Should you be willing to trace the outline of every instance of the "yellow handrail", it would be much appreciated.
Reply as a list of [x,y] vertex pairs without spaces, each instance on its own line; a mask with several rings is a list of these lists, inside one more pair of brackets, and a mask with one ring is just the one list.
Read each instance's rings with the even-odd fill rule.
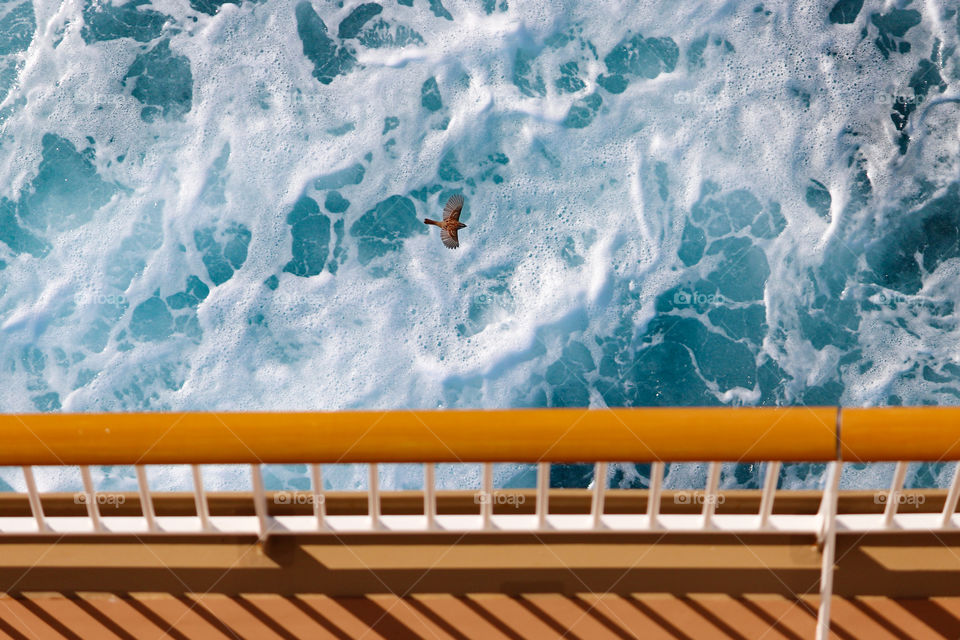
[[600,410],[569,409],[474,410],[301,413],[222,413],[56,414],[0,415],[0,465],[238,463],[486,462],[713,461],[824,461],[837,459],[837,408],[790,408],[639,408]]
[[851,462],[863,461],[931,460],[935,461],[960,460],[960,407],[891,407],[893,408],[842,409],[842,424],[841,453],[843,459]]
[[935,407],[844,409],[839,417],[837,408],[639,408],[603,410],[553,409],[345,412],[315,413],[144,413],[0,415],[0,465],[238,463],[491,462],[698,461],[813,461],[960,460],[960,408]]

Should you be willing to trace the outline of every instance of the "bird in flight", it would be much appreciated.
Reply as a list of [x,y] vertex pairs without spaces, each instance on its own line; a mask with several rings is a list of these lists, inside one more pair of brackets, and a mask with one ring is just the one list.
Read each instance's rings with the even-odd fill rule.
[[447,248],[454,249],[459,247],[458,230],[467,226],[459,221],[464,201],[463,196],[459,194],[453,194],[448,200],[443,211],[443,220],[439,222],[428,218],[423,219],[425,224],[438,226],[441,230],[441,239],[443,243]]

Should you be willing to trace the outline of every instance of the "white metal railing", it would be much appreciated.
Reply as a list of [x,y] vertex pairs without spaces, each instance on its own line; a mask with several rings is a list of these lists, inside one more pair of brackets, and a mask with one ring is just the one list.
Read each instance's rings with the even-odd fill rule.
[[[901,512],[907,462],[897,463],[889,489],[877,496],[884,507],[882,512],[836,513],[841,462],[829,462],[818,514],[774,513],[781,462],[767,462],[757,513],[718,513],[722,498],[719,488],[721,463],[708,464],[706,486],[702,492],[689,491],[686,498],[702,506],[698,513],[663,513],[661,509],[664,463],[653,462],[645,509],[624,513],[605,513],[607,497],[618,490],[608,488],[606,482],[592,482],[589,514],[551,513],[548,506],[550,463],[537,464],[534,513],[494,513],[494,502],[512,491],[494,489],[492,463],[483,464],[477,514],[438,514],[435,465],[424,464],[423,514],[390,515],[382,512],[378,464],[370,464],[367,497],[368,515],[328,515],[320,464],[310,465],[311,489],[308,493],[313,513],[292,515],[271,515],[260,465],[250,465],[254,516],[212,515],[199,464],[191,466],[195,515],[156,515],[145,466],[135,466],[141,514],[116,516],[103,506],[105,498],[119,493],[96,490],[90,466],[80,466],[83,490],[76,494],[78,503],[85,504],[85,515],[45,516],[40,492],[31,466],[22,467],[26,492],[2,494],[8,496],[26,496],[31,515],[0,516],[0,534],[99,534],[232,533],[264,536],[288,533],[347,532],[509,531],[646,531],[815,533],[822,539],[831,527],[842,532],[938,531],[960,528],[960,516],[955,514],[960,496],[960,464],[954,472],[944,505],[940,512]],[[607,463],[595,463],[595,478],[607,478]]]
[[627,513],[605,513],[605,502],[612,491],[607,486],[607,462],[596,463],[589,513],[573,514],[550,513],[549,506],[550,463],[538,463],[534,513],[494,513],[493,463],[482,465],[479,514],[438,514],[434,464],[424,464],[423,514],[395,515],[382,513],[378,464],[369,464],[368,515],[328,515],[321,466],[310,464],[312,513],[297,515],[271,515],[260,464],[250,465],[254,516],[212,515],[199,464],[191,466],[196,515],[156,515],[145,466],[135,466],[141,514],[116,516],[101,508],[102,496],[116,495],[96,490],[90,466],[80,466],[85,515],[45,516],[42,498],[31,466],[22,466],[30,515],[0,516],[0,535],[103,534],[255,534],[261,538],[288,533],[439,532],[645,532],[814,533],[822,546],[821,599],[817,637],[827,637],[837,532],[878,533],[900,531],[943,531],[960,528],[960,517],[955,513],[960,495],[960,463],[955,471],[941,512],[901,513],[899,509],[908,462],[898,462],[885,497],[883,513],[838,513],[839,480],[843,462],[829,462],[817,514],[773,513],[781,462],[768,462],[764,476],[758,511],[751,514],[717,512],[721,463],[708,464],[706,485],[702,494],[688,494],[703,506],[695,513],[662,513],[664,462],[653,462],[645,509]]

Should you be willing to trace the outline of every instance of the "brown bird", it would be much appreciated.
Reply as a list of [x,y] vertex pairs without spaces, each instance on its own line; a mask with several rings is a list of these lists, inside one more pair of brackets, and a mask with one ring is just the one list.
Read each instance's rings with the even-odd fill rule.
[[427,218],[423,219],[425,224],[438,226],[441,230],[441,239],[444,245],[449,248],[454,249],[459,247],[458,234],[458,230],[467,226],[459,221],[464,200],[462,195],[454,194],[448,200],[443,211],[443,220],[440,222]]

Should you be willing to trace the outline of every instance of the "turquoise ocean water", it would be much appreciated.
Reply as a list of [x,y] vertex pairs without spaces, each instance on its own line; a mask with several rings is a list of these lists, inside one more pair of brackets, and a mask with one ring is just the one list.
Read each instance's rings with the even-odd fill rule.
[[[127,2],[0,0],[0,411],[318,410],[395,408],[714,405],[954,405],[960,398],[960,334],[955,306],[960,297],[960,16],[956,1],[722,2],[623,2],[484,0],[391,0],[384,3],[316,0],[131,0]],[[453,192],[466,196],[460,250],[448,251],[421,218],[437,217]],[[847,467],[843,482],[865,488],[889,481],[890,466]],[[823,467],[794,464],[783,472],[783,486],[814,486]],[[307,487],[305,467],[269,468],[270,486]],[[410,487],[423,480],[412,467],[389,467],[382,472],[385,487]],[[725,469],[723,486],[756,486],[759,468],[744,464]],[[912,467],[908,484],[943,485],[949,466]],[[243,469],[210,467],[210,486],[243,488]],[[478,469],[451,467],[440,471],[444,487],[477,483]],[[613,483],[643,487],[648,469],[630,465],[614,468]],[[667,485],[703,482],[701,465],[673,465]],[[362,468],[337,468],[328,473],[332,486],[363,486]],[[574,487],[591,481],[588,467],[558,468],[554,482]],[[518,486],[532,481],[530,468],[504,466],[497,481]],[[131,468],[101,470],[104,487],[130,486]],[[156,470],[156,486],[177,488],[188,474],[174,468]],[[71,473],[49,471],[40,477],[46,489],[76,485]],[[0,487],[21,487],[19,473],[0,471]]]

